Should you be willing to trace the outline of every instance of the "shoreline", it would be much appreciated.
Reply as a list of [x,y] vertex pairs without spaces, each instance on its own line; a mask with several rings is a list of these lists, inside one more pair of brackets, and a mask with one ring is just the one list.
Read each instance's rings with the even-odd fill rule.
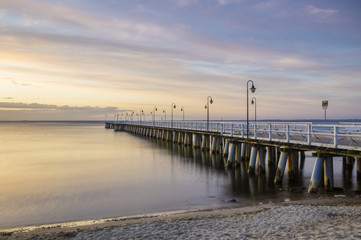
[[326,196],[316,196],[309,198],[292,201],[288,199],[281,202],[263,203],[258,202],[249,206],[234,205],[234,206],[188,210],[173,211],[114,218],[73,222],[25,227],[0,230],[0,239],[93,239],[97,238],[108,239],[113,237],[118,238],[135,238],[160,239],[179,238],[183,239],[206,238],[222,238],[227,239],[238,238],[260,238],[265,237],[269,239],[310,238],[324,238],[330,239],[343,236],[348,238],[352,237],[361,238],[361,229],[358,229],[361,224],[361,195],[351,196],[342,195]]

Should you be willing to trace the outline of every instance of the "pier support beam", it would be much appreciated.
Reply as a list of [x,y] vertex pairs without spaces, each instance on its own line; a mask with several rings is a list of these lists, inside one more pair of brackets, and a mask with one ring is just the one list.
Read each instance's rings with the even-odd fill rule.
[[226,156],[228,155],[229,147],[229,139],[225,139],[224,148],[223,155]]
[[202,139],[201,145],[201,149],[204,150],[209,149],[209,137],[210,139],[209,135],[202,134],[202,138],[201,141]]
[[308,193],[316,193],[318,190],[319,185],[322,174],[323,166],[324,162],[324,158],[319,156],[316,160],[314,166],[311,178],[310,183],[308,190]]
[[326,191],[332,191],[334,187],[333,167],[333,158],[331,157],[326,157],[324,161],[324,186]]
[[296,179],[296,175],[298,163],[298,152],[296,151],[292,151],[289,153],[288,162],[288,178],[290,181],[294,181]]
[[287,159],[288,159],[289,153],[287,151],[283,149],[280,154],[280,158],[278,163],[278,167],[276,173],[276,175],[274,181],[277,184],[281,184],[282,182],[285,168]]
[[193,133],[192,143],[194,148],[199,148],[200,146],[200,140],[201,140],[199,135],[195,133]]
[[178,141],[177,139],[178,144],[183,144],[184,133],[182,132],[178,132]]
[[358,156],[356,165],[357,169],[357,179],[361,179],[361,157],[359,157]]
[[257,146],[252,146],[251,149],[251,157],[248,170],[248,173],[252,173],[251,174],[255,172],[255,168],[257,156],[257,150],[258,150]]
[[211,150],[210,148],[211,153],[216,153],[218,151],[217,146],[217,144],[218,138],[214,136],[211,136]]
[[234,142],[230,142],[229,145],[229,150],[227,163],[227,167],[232,167],[234,162],[235,156],[234,158],[235,154],[235,144]]
[[246,143],[241,143],[241,152],[240,153],[241,157],[241,161],[244,161],[246,158]]
[[274,165],[275,163],[274,148],[275,147],[269,146],[267,148],[266,146],[267,155],[267,159],[268,165]]
[[233,143],[235,144],[235,166],[240,166],[241,158],[241,143],[237,142]]
[[172,142],[175,143],[177,142],[177,132],[176,131],[172,131]]
[[264,174],[266,169],[265,166],[266,151],[264,146],[259,146],[258,149],[258,158],[259,168],[259,172],[262,174]]

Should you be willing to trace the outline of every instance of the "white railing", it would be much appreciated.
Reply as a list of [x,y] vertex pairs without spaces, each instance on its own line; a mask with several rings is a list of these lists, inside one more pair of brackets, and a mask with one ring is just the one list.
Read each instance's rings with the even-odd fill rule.
[[[361,124],[315,124],[303,122],[257,122],[257,125],[252,122],[249,125],[248,137],[251,139],[272,141],[276,142],[293,143],[307,145],[327,147],[343,149],[348,149],[360,151],[361,149]],[[206,131],[214,133],[218,133],[225,136],[240,138],[247,138],[247,126],[246,122],[210,122],[207,130],[207,123],[204,121],[174,121],[173,124],[169,121],[158,121],[154,122],[148,121],[108,121],[108,123],[123,124],[138,125],[165,128],[169,128],[189,130],[200,131]]]

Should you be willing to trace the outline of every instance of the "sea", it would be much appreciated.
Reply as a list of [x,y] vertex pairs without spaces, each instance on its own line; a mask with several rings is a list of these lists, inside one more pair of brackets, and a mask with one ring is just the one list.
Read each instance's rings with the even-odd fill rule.
[[[286,173],[281,187],[274,185],[275,166],[267,166],[266,174],[248,175],[244,162],[239,168],[227,168],[224,163],[225,159],[219,154],[212,154],[190,147],[147,138],[127,132],[116,132],[111,129],[106,129],[103,122],[25,122],[0,122],[0,229],[56,223],[127,216],[177,210],[185,210],[226,206],[257,204],[301,198],[309,195],[307,191],[315,159],[310,152],[306,152],[306,158],[295,182],[288,182]],[[360,181],[357,181],[355,167],[347,173],[342,169],[342,157],[334,157],[335,187],[345,194],[352,194],[361,190]],[[321,190],[319,194],[330,194]]]

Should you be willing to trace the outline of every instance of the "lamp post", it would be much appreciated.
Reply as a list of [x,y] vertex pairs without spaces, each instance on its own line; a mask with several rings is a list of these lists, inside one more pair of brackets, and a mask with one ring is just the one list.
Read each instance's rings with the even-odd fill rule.
[[141,122],[141,117],[143,113],[144,116],[144,112],[141,108],[139,115],[139,122]]
[[105,117],[105,121],[106,123],[107,116],[106,114]]
[[133,121],[134,112],[132,112],[131,115],[131,121]]
[[117,122],[119,118],[119,112],[117,115]]
[[125,116],[125,120],[128,121],[129,120],[128,115],[128,113],[126,113]]
[[172,103],[171,108],[171,128],[173,128],[173,109],[177,108],[176,107],[175,103]]
[[166,120],[166,109],[163,110],[164,116],[165,122]]
[[124,114],[122,112],[121,117],[121,122],[123,120],[123,116]]
[[[247,139],[249,136],[249,103],[248,94],[250,88],[251,90],[251,92],[254,93],[256,89],[254,86],[254,82],[252,80],[248,80],[247,83]],[[248,87],[248,83],[251,82],[252,82],[252,84],[251,88]]]
[[114,114],[113,121],[114,123],[116,116],[116,114]]
[[322,100],[322,107],[324,110],[324,119],[326,122],[326,112],[328,105],[328,100],[324,100],[323,102]]
[[155,106],[154,105],[153,112],[153,126],[155,123],[155,119],[156,117],[155,112],[157,111],[157,107]]
[[207,109],[207,132],[209,129],[209,103],[212,104],[213,102],[213,100],[211,96],[208,96],[207,98],[207,102],[205,106],[205,109]]
[[254,96],[251,101],[252,106],[254,103],[255,107],[255,123],[256,125],[256,120],[257,122],[256,117],[256,99]]
[[181,107],[181,111],[183,112],[183,122],[185,119],[184,114],[185,116],[184,107]]

